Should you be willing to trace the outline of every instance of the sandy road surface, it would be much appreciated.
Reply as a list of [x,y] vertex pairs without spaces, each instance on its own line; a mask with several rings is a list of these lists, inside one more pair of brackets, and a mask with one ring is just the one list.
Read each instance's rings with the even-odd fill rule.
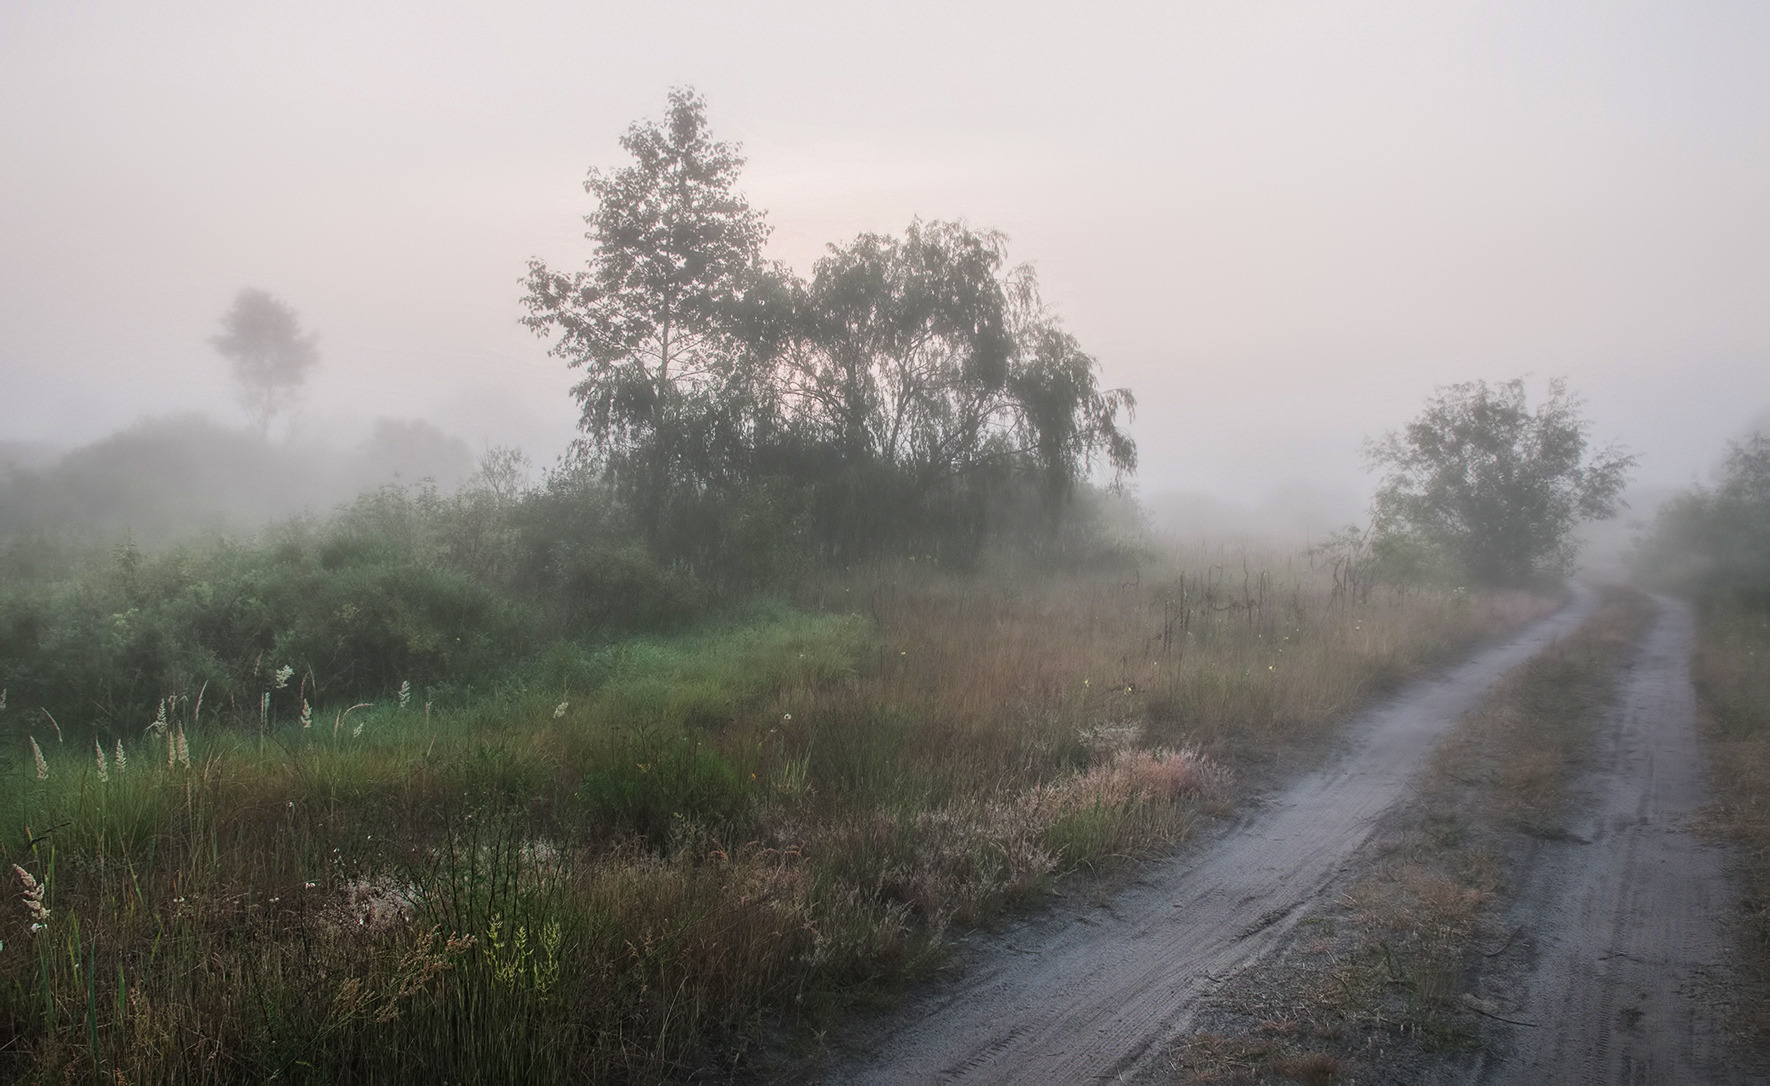
[[1736,990],[1726,979],[1731,950],[1722,918],[1739,914],[1721,851],[1693,833],[1692,821],[1707,800],[1689,666],[1694,629],[1689,609],[1678,601],[1659,599],[1659,611],[1624,682],[1618,706],[1599,734],[1597,758],[1569,804],[1577,812],[1566,840],[1540,843],[1508,921],[1521,933],[1487,984],[1511,991],[1508,1014],[1534,1026],[1495,1030],[1478,1082],[1497,1084],[1674,1083],[1762,1082],[1761,1074],[1729,1064],[1723,1031]]
[[843,1083],[1071,1083],[1112,1081],[1136,1076],[1187,1025],[1198,997],[1273,948],[1371,835],[1383,813],[1401,798],[1441,732],[1479,701],[1505,672],[1577,626],[1594,608],[1595,594],[1585,591],[1574,603],[1518,635],[1433,679],[1412,685],[1350,727],[1348,750],[1333,763],[1296,781],[1212,845],[1164,864],[1102,911],[1052,915],[982,944],[966,965],[964,978],[915,1003],[885,1030],[870,1054],[835,1068],[825,1081]]

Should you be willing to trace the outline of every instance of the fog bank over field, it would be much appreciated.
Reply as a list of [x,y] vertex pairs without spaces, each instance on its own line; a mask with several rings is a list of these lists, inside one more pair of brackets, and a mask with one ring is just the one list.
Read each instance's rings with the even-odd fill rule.
[[29,530],[72,536],[94,544],[127,537],[148,547],[209,534],[251,532],[270,521],[306,513],[321,514],[367,490],[386,485],[420,485],[429,482],[444,490],[455,488],[473,472],[476,458],[465,442],[422,420],[378,419],[366,434],[335,434],[331,440],[300,437],[271,442],[255,434],[219,424],[200,414],[148,419],[92,443],[66,451],[16,441],[0,448],[0,538]]
[[0,440],[73,449],[146,418],[192,412],[237,419],[224,364],[206,341],[242,286],[266,289],[299,311],[322,351],[295,428],[313,441],[379,417],[428,419],[474,448],[516,444],[548,464],[574,436],[573,375],[520,325],[520,279],[530,256],[564,268],[584,259],[585,169],[619,164],[617,138],[635,118],[657,117],[671,85],[703,92],[715,134],[744,144],[742,189],[773,227],[766,253],[805,274],[830,244],[924,220],[960,220],[1008,234],[1010,260],[1036,263],[1046,297],[1113,386],[1136,391],[1141,494],[1193,491],[1246,507],[1278,488],[1366,489],[1359,445],[1398,424],[1436,387],[1463,380],[1562,376],[1587,397],[1595,438],[1634,449],[1642,482],[1683,486],[1709,469],[1718,443],[1770,407],[1770,8],[1747,3],[1218,5],[908,4],[869,12],[782,0],[739,8],[690,1],[633,7],[311,4],[279,12],[219,7],[7,5],[0,25]]

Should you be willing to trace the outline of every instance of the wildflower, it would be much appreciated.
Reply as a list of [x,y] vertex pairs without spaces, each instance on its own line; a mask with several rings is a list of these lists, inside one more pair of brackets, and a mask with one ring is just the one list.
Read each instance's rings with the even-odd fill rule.
[[300,722],[302,729],[307,729],[311,728],[311,708],[306,699],[303,699],[301,705]]
[[41,749],[33,737],[29,737],[36,769],[37,779],[46,781],[48,774],[48,768]]
[[366,718],[364,718],[353,728],[352,735],[353,738],[360,737],[363,731],[366,722]]
[[569,706],[569,700],[562,700],[556,707],[553,712],[553,717],[556,719],[562,718],[565,714]]
[[184,730],[180,727],[177,732],[175,745],[177,760],[180,765],[187,769],[190,767],[190,754]]
[[275,688],[280,689],[286,688],[287,683],[294,674],[293,669],[290,665],[285,664],[279,668],[274,674]]
[[408,680],[403,680],[398,691],[398,705],[401,710],[407,708],[411,693],[411,686]]
[[167,700],[163,697],[159,703],[158,709],[155,719],[150,726],[154,730],[160,734],[164,734],[168,728],[167,709]]
[[102,747],[95,738],[94,745],[98,777],[101,782],[109,782],[109,774],[105,755]]
[[113,759],[120,774],[127,770],[127,760],[122,742],[119,737],[114,746]]
[[27,910],[34,920],[32,931],[40,930],[39,924],[48,920],[52,911],[43,905],[44,887],[22,866],[15,864],[13,866],[24,888],[22,895]]

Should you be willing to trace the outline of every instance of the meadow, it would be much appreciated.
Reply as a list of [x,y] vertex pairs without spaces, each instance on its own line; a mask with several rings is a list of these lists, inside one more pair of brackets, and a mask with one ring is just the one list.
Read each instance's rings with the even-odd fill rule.
[[1304,557],[1148,542],[1086,569],[1002,554],[961,572],[909,559],[804,577],[789,594],[735,601],[659,632],[553,639],[470,684],[390,685],[378,697],[262,652],[221,707],[209,688],[166,689],[134,727],[79,735],[16,703],[0,711],[10,742],[0,769],[0,872],[10,886],[0,918],[0,1070],[9,1080],[134,1082],[665,1081],[740,1074],[766,1045],[815,1057],[827,1030],[940,966],[951,933],[1033,905],[1062,878],[1099,878],[1181,843],[1199,820],[1232,809],[1246,773],[1322,750],[1354,707],[1549,606],[1538,596],[1348,586]]

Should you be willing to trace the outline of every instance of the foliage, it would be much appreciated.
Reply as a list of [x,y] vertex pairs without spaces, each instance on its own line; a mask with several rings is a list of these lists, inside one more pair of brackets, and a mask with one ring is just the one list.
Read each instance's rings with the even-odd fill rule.
[[[7,1081],[294,1082],[677,1081],[754,1073],[755,1039],[767,1032],[825,1030],[845,1008],[929,971],[949,925],[979,923],[1034,896],[1061,870],[1109,868],[1183,837],[1203,803],[1222,802],[1211,757],[1305,745],[1383,683],[1427,665],[1509,620],[1490,599],[1376,592],[1366,604],[1333,597],[1325,583],[1279,581],[1242,596],[1221,577],[1234,556],[1199,556],[1205,568],[1053,575],[1019,565],[966,580],[910,563],[805,588],[844,603],[832,614],[770,602],[678,634],[558,643],[469,695],[402,707],[392,690],[357,709],[344,691],[322,691],[310,721],[274,712],[264,735],[222,728],[180,700],[159,724],[106,739],[104,754],[31,725],[46,755],[42,777],[22,736],[0,748],[0,870],[14,885],[0,914],[0,1078]],[[341,540],[340,569],[372,553],[422,553],[447,541],[425,493],[375,494],[343,519],[305,528],[291,560]],[[17,863],[44,889],[36,918],[10,865]],[[0,720],[36,712],[14,692]],[[1147,636],[1167,616],[1178,628],[1168,643]]]
[[783,358],[783,407],[810,462],[795,474],[815,480],[819,534],[853,544],[902,524],[939,497],[967,507],[1026,478],[1053,512],[1063,505],[1091,462],[1103,456],[1118,473],[1135,469],[1135,446],[1117,422],[1135,403],[1127,389],[1099,390],[1095,363],[1043,308],[1030,267],[1004,272],[1005,240],[1001,234],[975,231],[960,223],[915,223],[901,239],[865,234],[819,261],[801,302],[802,326]]
[[557,334],[552,352],[586,373],[572,391],[583,411],[580,427],[590,450],[605,458],[611,476],[634,503],[653,538],[672,490],[717,474],[733,451],[732,415],[743,407],[743,349],[737,330],[738,312],[761,278],[760,246],[767,233],[762,219],[733,188],[743,161],[735,146],[709,138],[703,101],[689,90],[675,90],[665,123],[635,123],[620,142],[635,162],[610,174],[592,170],[584,186],[598,204],[586,218],[596,250],[587,271],[555,273],[537,258],[529,263],[524,323],[541,335]]
[[238,294],[231,308],[222,318],[222,332],[209,340],[216,350],[231,362],[240,399],[254,428],[261,434],[267,434],[272,420],[305,380],[308,373],[318,362],[317,335],[303,332],[296,312],[264,291],[247,287]]
[[1577,551],[1570,533],[1579,521],[1613,516],[1634,457],[1612,447],[1587,455],[1589,425],[1562,379],[1550,381],[1548,397],[1534,411],[1529,408],[1522,379],[1491,386],[1482,380],[1442,388],[1413,422],[1367,447],[1371,462],[1388,470],[1373,501],[1378,547],[1418,566],[1447,561],[1459,573],[1486,584],[1516,584],[1569,571]]
[[636,515],[645,540],[677,560],[729,568],[778,567],[757,553],[814,552],[852,558],[897,543],[981,537],[997,526],[1054,525],[1094,463],[1104,461],[1117,476],[1135,469],[1136,447],[1119,423],[1135,404],[1128,390],[1099,388],[1098,365],[1042,305],[1031,269],[1004,270],[1005,238],[958,223],[913,223],[902,238],[868,234],[829,250],[807,283],[762,259],[763,220],[734,189],[742,160],[735,146],[711,139],[701,98],[678,89],[664,123],[635,124],[621,142],[635,162],[613,173],[592,172],[586,187],[599,203],[587,220],[597,247],[587,270],[563,274],[531,260],[525,303],[529,328],[554,339],[552,351],[586,373],[574,390],[582,408],[582,453],[598,465]]
[[[288,521],[253,541],[214,540],[152,554],[126,542],[90,561],[18,577],[0,600],[0,688],[10,689],[17,703],[44,710],[80,735],[91,729],[109,739],[138,731],[166,695],[207,693],[208,706],[243,722],[295,713],[302,698],[378,698],[407,682],[420,689],[491,684],[553,637],[600,638],[629,631],[665,629],[707,609],[709,597],[691,578],[666,570],[635,545],[611,502],[581,480],[561,475],[534,491],[499,495],[497,477],[446,498],[431,487],[388,487],[364,495],[325,521]],[[275,669],[286,666],[300,678],[261,705]]]
[[1712,489],[1696,488],[1668,502],[1660,511],[1653,531],[1643,540],[1636,556],[1636,569],[1650,580],[1712,598],[1735,597],[1740,602],[1770,610],[1770,435],[1755,433],[1748,440],[1730,445],[1719,485]]

